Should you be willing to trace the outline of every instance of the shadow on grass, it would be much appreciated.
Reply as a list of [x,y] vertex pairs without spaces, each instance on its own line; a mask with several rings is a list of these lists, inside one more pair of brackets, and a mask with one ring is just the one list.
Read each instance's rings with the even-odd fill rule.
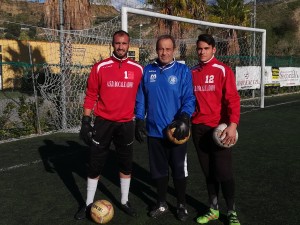
[[[85,204],[85,199],[82,197],[86,195],[86,189],[80,191],[73,175],[74,173],[86,180],[87,178],[86,169],[89,149],[88,146],[82,145],[78,142],[74,141],[66,141],[67,145],[56,144],[53,140],[44,139],[44,145],[39,148],[39,151],[45,170],[50,173],[56,173],[62,181],[77,202],[79,207]],[[156,204],[156,198],[157,196],[154,185],[148,170],[142,167],[149,162],[147,157],[142,156],[143,161],[133,162],[133,177],[131,182],[130,193],[136,196],[148,206],[148,210]],[[111,149],[101,176],[105,178],[118,187],[120,186],[119,173],[115,150]],[[98,184],[98,188],[101,192],[104,195],[116,206],[120,209],[120,200],[116,198],[116,193],[114,193],[102,183],[101,178]],[[186,199],[187,204],[197,210],[199,215],[204,213],[208,209],[205,205],[191,196],[187,194]],[[175,189],[171,186],[169,181],[168,194],[176,197]],[[170,211],[176,216],[176,206],[170,206]],[[223,221],[222,216],[221,216],[219,221]],[[137,154],[146,154],[140,152]]]
[[[85,166],[85,162],[87,157],[86,152],[88,151],[83,151],[84,147],[76,142],[74,141],[67,141],[69,146],[62,145],[56,144],[51,140],[44,140],[45,145],[40,147],[39,151],[45,170],[50,173],[57,173],[60,178],[73,196],[80,205],[86,204],[77,185],[74,178],[73,173],[75,173],[82,177],[86,177]],[[77,159],[81,158],[81,160]]]
[[[44,139],[44,145],[39,148],[39,153],[43,163],[46,172],[53,173],[57,173],[60,178],[78,203],[79,207],[85,204],[85,199],[83,199],[82,194],[75,181],[73,174],[74,173],[86,180],[87,176],[86,172],[86,168],[89,150],[87,146],[84,146],[74,141],[67,141],[68,146],[66,145],[56,144],[53,140]],[[152,202],[148,196],[155,197],[156,194],[151,190],[151,185],[150,173],[136,163],[133,163],[133,177],[130,189],[132,194],[137,196],[147,204],[151,204]],[[101,176],[105,178],[117,186],[120,184],[117,160],[116,159],[115,151],[111,150],[106,161],[106,163]],[[100,178],[98,185],[99,190],[116,205],[120,208],[119,200],[114,196],[117,196],[104,186]]]

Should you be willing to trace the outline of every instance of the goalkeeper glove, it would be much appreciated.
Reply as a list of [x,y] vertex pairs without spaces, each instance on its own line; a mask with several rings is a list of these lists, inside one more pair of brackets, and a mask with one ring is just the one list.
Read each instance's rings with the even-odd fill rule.
[[146,129],[145,130],[145,125],[143,120],[139,119],[136,118],[135,121],[136,122],[135,127],[135,139],[140,143],[144,142],[144,138],[148,135]]
[[91,145],[92,143],[92,139],[94,131],[93,126],[92,128],[91,122],[92,120],[90,116],[85,116],[85,114],[82,118],[82,123],[80,131],[80,136],[83,141],[88,145]]
[[190,118],[188,114],[184,112],[180,114],[169,126],[171,129],[174,128],[175,128],[173,135],[173,137],[177,139],[178,140],[182,140],[187,137],[189,136],[190,130]]

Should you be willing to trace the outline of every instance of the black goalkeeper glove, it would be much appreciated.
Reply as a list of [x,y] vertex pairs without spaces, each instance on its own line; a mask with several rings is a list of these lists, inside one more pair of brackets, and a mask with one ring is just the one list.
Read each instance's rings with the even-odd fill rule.
[[82,119],[82,123],[80,131],[80,136],[83,141],[88,145],[91,145],[92,143],[93,132],[94,130],[91,124],[92,118],[89,116],[83,116]]
[[190,130],[190,118],[188,114],[184,112],[183,112],[168,126],[171,128],[175,128],[173,135],[173,137],[177,139],[178,140],[182,140],[187,137],[189,136]]
[[143,120],[139,119],[136,118],[135,121],[136,125],[135,123],[135,139],[140,143],[144,142],[145,137],[148,135],[146,130],[145,125]]

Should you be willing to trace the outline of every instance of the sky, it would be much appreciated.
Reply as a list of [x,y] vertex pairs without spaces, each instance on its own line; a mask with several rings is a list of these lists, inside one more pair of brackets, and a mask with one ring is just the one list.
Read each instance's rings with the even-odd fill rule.
[[120,9],[122,6],[126,5],[128,7],[140,8],[144,6],[144,2],[146,1],[142,0],[127,0],[125,5],[123,1],[116,1],[112,0],[111,3],[112,1],[112,6],[113,4],[115,8]]

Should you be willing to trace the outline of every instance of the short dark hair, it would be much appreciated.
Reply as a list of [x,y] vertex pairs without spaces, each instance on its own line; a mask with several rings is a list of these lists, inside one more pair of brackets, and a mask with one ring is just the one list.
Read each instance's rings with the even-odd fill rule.
[[162,35],[158,37],[156,44],[156,51],[158,49],[158,45],[160,41],[160,40],[169,39],[171,40],[173,44],[173,47],[175,50],[176,46],[176,45],[174,37],[168,34],[164,34],[166,35]]
[[198,37],[196,44],[197,44],[197,46],[200,41],[205,42],[209,45],[210,45],[214,48],[216,44],[215,41],[215,40],[212,35],[208,34],[200,34]]
[[122,30],[119,30],[117,31],[113,34],[112,45],[114,41],[114,37],[118,35],[122,36],[126,35],[124,36],[128,36],[130,42],[130,37],[128,33],[126,31]]

